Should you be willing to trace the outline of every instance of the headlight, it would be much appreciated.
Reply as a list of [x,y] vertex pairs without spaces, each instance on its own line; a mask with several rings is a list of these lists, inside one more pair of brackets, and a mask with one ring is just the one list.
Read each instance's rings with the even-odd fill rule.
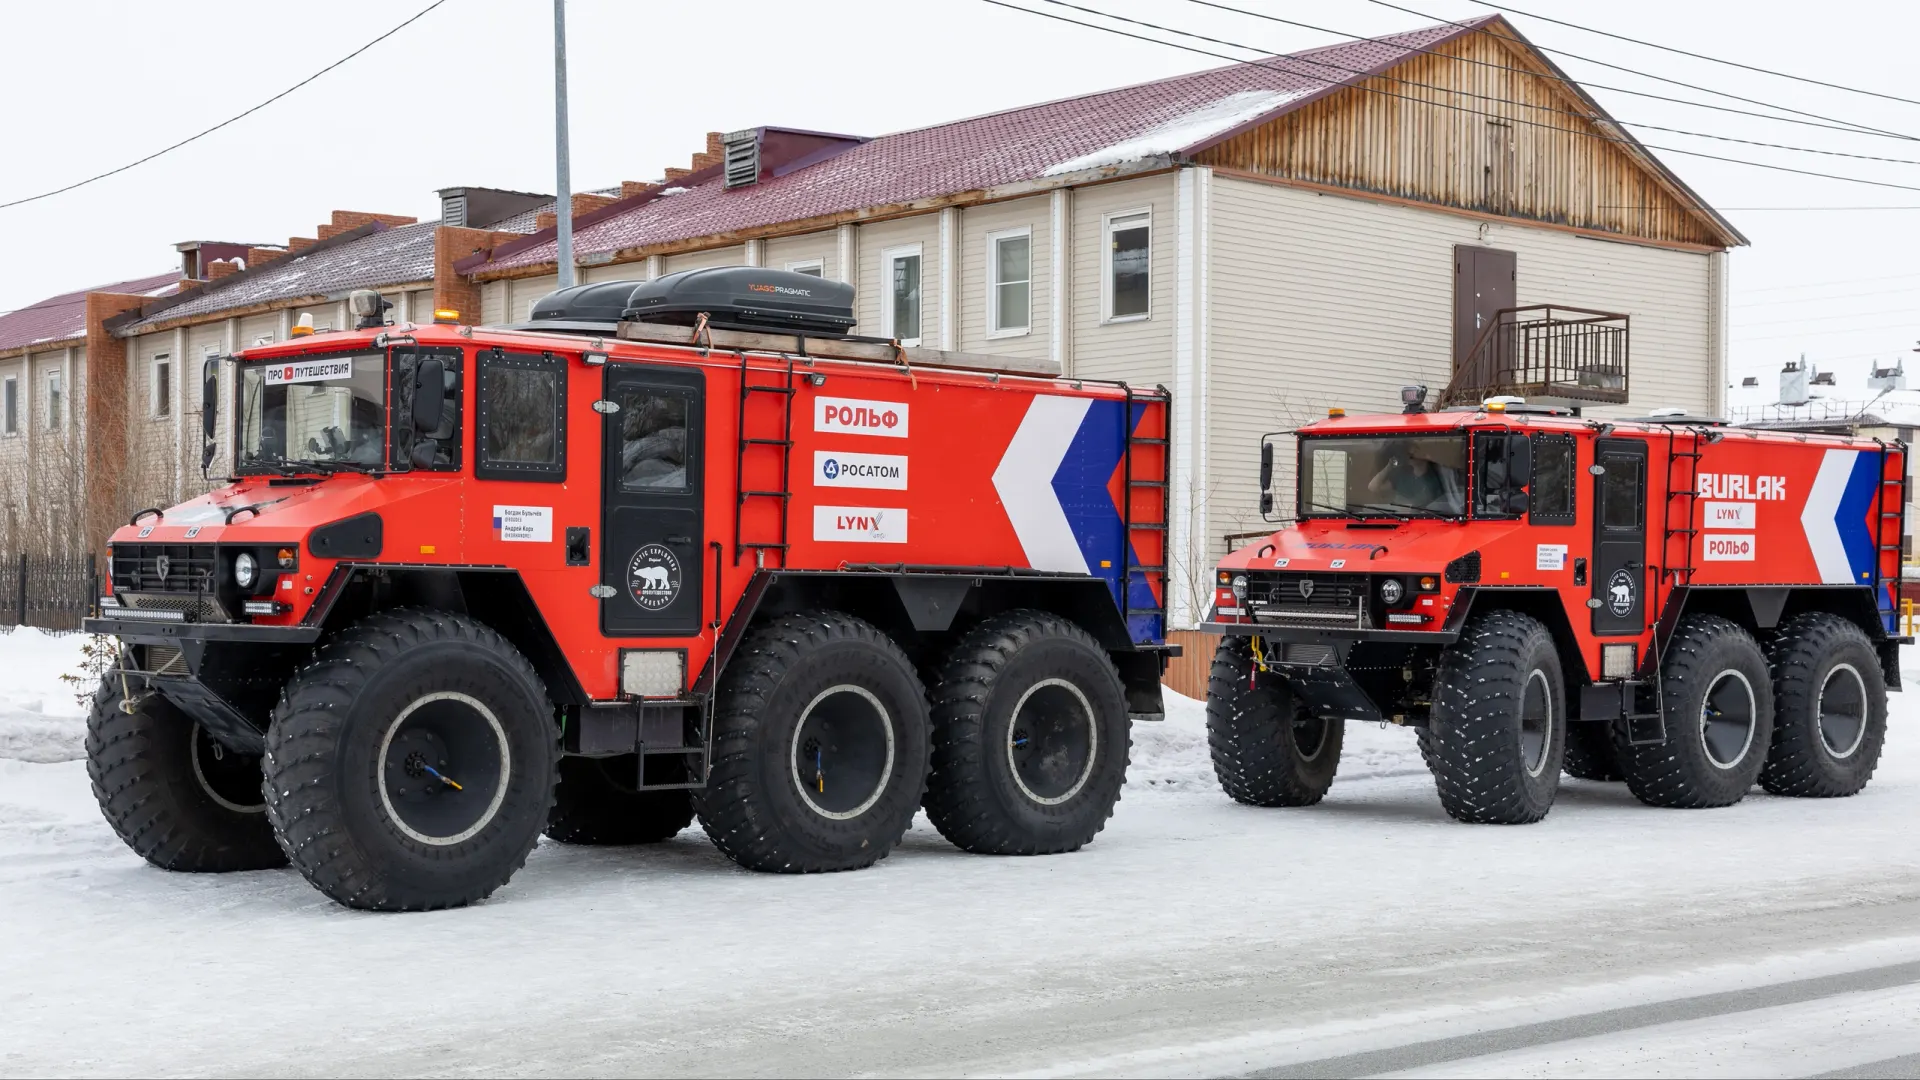
[[1391,606],[1397,604],[1402,598],[1404,594],[1404,589],[1400,581],[1395,578],[1387,578],[1381,582],[1379,591],[1381,600],[1387,605]]
[[1235,575],[1231,582],[1231,589],[1235,597],[1240,600],[1244,600],[1247,595],[1247,588],[1248,584],[1246,575]]
[[234,564],[234,581],[241,589],[252,589],[258,578],[258,566],[255,558],[251,553],[242,552],[236,558]]

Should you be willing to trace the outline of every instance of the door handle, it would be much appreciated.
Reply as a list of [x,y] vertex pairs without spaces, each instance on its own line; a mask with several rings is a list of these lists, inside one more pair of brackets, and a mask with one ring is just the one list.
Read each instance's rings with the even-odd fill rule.
[[689,544],[693,541],[691,537],[682,535],[672,535],[664,538],[665,542],[673,544]]

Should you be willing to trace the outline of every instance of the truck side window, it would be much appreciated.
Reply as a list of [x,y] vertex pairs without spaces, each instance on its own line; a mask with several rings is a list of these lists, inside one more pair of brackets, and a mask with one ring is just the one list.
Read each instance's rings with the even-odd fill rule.
[[1507,518],[1519,516],[1513,494],[1519,490],[1508,478],[1506,433],[1494,432],[1475,435],[1474,444],[1474,482],[1473,513],[1476,518]]
[[1571,436],[1542,434],[1533,437],[1532,477],[1529,518],[1531,525],[1572,525],[1576,516],[1576,444]]
[[1602,465],[1606,469],[1600,489],[1601,495],[1600,517],[1602,528],[1635,531],[1640,529],[1643,521],[1642,488],[1642,471],[1644,467],[1644,458],[1632,456],[1607,456]]
[[631,491],[663,491],[684,492],[688,489],[689,421],[689,396],[683,392],[643,387],[627,387],[615,392],[622,424],[621,488]]
[[[391,389],[393,422],[391,426],[391,459],[395,468],[409,468],[416,471],[459,471],[462,464],[462,416],[463,356],[461,350],[399,347],[393,350]],[[428,432],[415,432],[407,418],[411,413],[415,366],[423,357],[439,358],[444,366],[443,383],[449,405],[439,428]]]
[[496,349],[479,353],[478,426],[476,474],[481,478],[560,482],[565,479],[566,367],[564,360],[551,354],[509,354]]

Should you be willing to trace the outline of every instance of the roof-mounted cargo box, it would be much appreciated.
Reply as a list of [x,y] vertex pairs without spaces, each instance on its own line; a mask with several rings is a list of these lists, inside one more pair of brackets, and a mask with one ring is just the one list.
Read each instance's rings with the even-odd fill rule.
[[646,282],[604,282],[559,290],[536,302],[529,322],[605,323],[610,325],[623,321],[693,325],[705,314],[711,327],[830,334],[844,334],[854,326],[853,286],[805,274],[756,267],[730,266],[685,271]]

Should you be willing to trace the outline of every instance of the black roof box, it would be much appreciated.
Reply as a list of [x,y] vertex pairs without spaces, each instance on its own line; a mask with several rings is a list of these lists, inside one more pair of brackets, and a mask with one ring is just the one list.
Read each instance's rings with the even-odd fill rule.
[[794,272],[742,266],[726,266],[678,272],[643,284],[632,291],[623,317],[636,321],[692,325],[705,312],[711,326],[753,330],[778,330],[844,334],[854,325],[853,303],[855,291],[852,285]]
[[756,267],[730,266],[684,271],[646,282],[614,281],[576,286],[551,293],[534,303],[529,322],[605,323],[610,325],[625,320],[693,326],[704,312],[712,327],[844,335],[854,324],[854,286],[804,274]]

